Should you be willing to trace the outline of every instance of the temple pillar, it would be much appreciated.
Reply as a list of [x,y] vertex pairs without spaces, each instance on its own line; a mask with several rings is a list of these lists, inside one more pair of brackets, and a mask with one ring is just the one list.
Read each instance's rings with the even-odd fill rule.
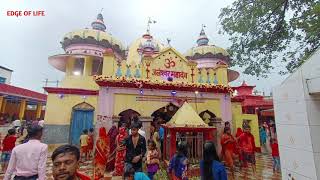
[[167,128],[164,128],[163,126],[164,132],[164,136],[162,153],[163,153],[162,156],[164,160],[170,160],[165,158],[167,157],[166,156],[168,152],[165,150],[167,150],[166,146],[167,142],[167,136],[168,132]]
[[24,100],[21,100],[19,110],[19,118],[21,121],[24,117],[25,112],[26,108],[26,99],[22,99]]
[[176,152],[176,131],[173,129],[171,129],[170,132],[170,147],[169,158],[173,157],[173,156]]
[[36,119],[39,119],[41,117],[42,107],[42,103],[39,102],[37,105],[36,112]]
[[0,96],[0,109],[2,114],[2,108],[3,104],[5,101],[4,96]]
[[[0,110],[0,113],[5,113],[6,108],[7,100],[3,97],[2,103],[0,103],[0,108],[1,106]],[[1,101],[1,100],[0,99],[0,101]]]
[[112,116],[113,118],[113,113],[114,109],[113,108],[114,100],[114,96],[115,90],[111,88],[105,87],[100,87],[99,93],[98,104],[98,114],[96,126],[95,126],[97,131],[100,127],[105,127],[105,128],[107,131],[108,132],[112,126],[112,120],[113,122]]
[[67,76],[69,76],[73,74],[74,65],[75,61],[75,58],[74,57],[70,57],[67,59],[66,66],[66,71],[65,71]]
[[93,58],[90,56],[86,56],[84,62],[84,76],[91,76],[92,74],[92,70]]

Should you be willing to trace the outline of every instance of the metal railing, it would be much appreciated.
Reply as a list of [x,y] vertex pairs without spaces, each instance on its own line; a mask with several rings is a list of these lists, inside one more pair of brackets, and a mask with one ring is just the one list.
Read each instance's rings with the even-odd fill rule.
[[[187,143],[188,161],[191,164],[198,164],[199,162],[203,157],[203,146],[204,142],[203,133],[177,133],[176,136],[176,146],[180,141],[185,142]],[[169,154],[170,148],[170,136],[167,136],[166,145],[166,155],[165,159],[170,160],[171,158]]]

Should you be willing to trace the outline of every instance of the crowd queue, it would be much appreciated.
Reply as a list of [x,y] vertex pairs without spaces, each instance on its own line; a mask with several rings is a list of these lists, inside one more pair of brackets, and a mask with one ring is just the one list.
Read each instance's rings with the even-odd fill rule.
[[[160,170],[162,157],[163,146],[164,130],[161,126],[164,122],[163,118],[158,118],[152,124],[150,130],[151,134],[148,138],[142,127],[142,122],[136,117],[131,117],[130,124],[122,118],[118,124],[114,124],[107,134],[104,128],[100,128],[96,141],[94,139],[94,129],[84,130],[79,140],[80,148],[72,145],[63,145],[54,150],[51,157],[53,163],[52,172],[54,180],[87,180],[92,179],[79,171],[80,162],[89,160],[93,156],[97,175],[101,169],[100,176],[92,177],[99,180],[105,171],[112,171],[112,176],[121,176],[125,179],[145,180],[154,179],[155,174]],[[250,125],[244,124],[242,129],[238,128],[234,137],[231,133],[230,124],[226,122],[220,141],[222,148],[221,154],[217,152],[214,142],[208,141],[204,143],[203,150],[203,160],[200,161],[200,175],[202,180],[225,180],[228,178],[226,168],[230,170],[231,177],[235,177],[235,170],[236,162],[240,162],[240,170],[245,169],[250,166],[253,172],[256,173],[255,164],[255,144],[254,137],[250,132]],[[48,153],[48,146],[41,142],[43,128],[41,124],[30,124],[27,129],[27,134],[21,142],[21,144],[16,146],[16,142],[18,137],[15,128],[9,129],[2,143],[1,165],[2,171],[5,175],[4,180],[11,180],[12,178],[16,180],[42,180],[46,179],[46,165]],[[177,153],[170,159],[168,171],[173,180],[188,180],[188,142],[182,141],[177,144]],[[278,146],[276,139],[272,138],[270,145],[270,151],[274,160],[274,172],[279,171],[280,169]],[[264,147],[268,140],[267,135],[261,140]],[[260,136],[264,136],[264,132],[260,128]],[[106,166],[102,168],[96,168],[100,165]],[[96,142],[96,149],[94,150],[94,142]],[[108,141],[109,147],[104,145]],[[142,168],[144,163],[146,168]],[[142,170],[146,169],[146,174]]]

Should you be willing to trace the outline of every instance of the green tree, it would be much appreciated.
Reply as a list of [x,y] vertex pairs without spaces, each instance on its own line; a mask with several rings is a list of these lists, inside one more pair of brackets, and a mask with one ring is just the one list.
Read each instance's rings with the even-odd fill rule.
[[233,60],[231,65],[237,65],[245,68],[244,73],[252,75],[266,77],[274,67],[275,64],[285,64],[285,68],[278,73],[286,73],[294,71],[298,67],[320,46],[320,0],[236,0],[232,5],[222,9],[219,16],[222,27],[221,32],[228,34],[232,43],[231,47],[229,47],[229,51]]

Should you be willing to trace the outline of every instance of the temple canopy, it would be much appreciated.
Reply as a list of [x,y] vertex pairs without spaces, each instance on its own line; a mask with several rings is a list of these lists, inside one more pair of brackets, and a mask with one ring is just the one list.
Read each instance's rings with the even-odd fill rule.
[[186,102],[185,102],[182,107],[178,110],[172,118],[167,124],[173,126],[181,127],[190,126],[204,126],[204,127],[208,126],[201,118],[197,113],[192,107],[191,105]]

